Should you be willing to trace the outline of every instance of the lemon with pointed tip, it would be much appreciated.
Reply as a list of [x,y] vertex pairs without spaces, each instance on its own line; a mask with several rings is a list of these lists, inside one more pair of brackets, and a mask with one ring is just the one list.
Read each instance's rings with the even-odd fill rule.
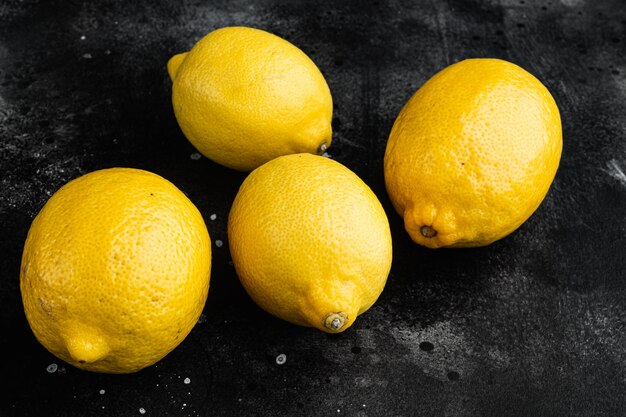
[[191,201],[172,183],[151,172],[125,168],[111,168],[92,172],[71,181],[58,190],[46,203],[32,223],[24,246],[21,268],[20,286],[26,317],[35,336],[51,353],[68,363],[85,370],[107,373],[131,373],[156,363],[182,342],[196,323],[204,307],[209,287],[211,260],[210,238],[202,217]]
[[327,84],[320,70],[304,52],[286,40],[263,30],[246,27],[224,27],[211,32],[197,42],[189,52],[176,55],[170,59],[167,66],[172,82],[172,102],[175,116],[182,131],[189,141],[204,155],[215,162],[240,171],[249,171],[280,155],[304,152],[323,153],[331,144],[332,98]]
[[467,59],[445,68],[425,83],[405,105],[396,119],[388,139],[384,160],[384,171],[387,190],[394,207],[403,218],[406,230],[416,243],[432,248],[484,246],[504,237],[514,231],[534,213],[546,195],[558,169],[562,147],[561,119],[557,105],[547,88],[535,77],[515,64],[500,59]]
[[387,217],[377,197],[359,177],[342,164],[324,157],[307,154],[295,154],[276,158],[253,171],[242,184],[233,203],[228,220],[228,235],[233,262],[242,284],[250,296],[260,307],[277,317],[298,325],[313,327],[329,333],[341,332],[349,328],[358,316],[368,310],[375,302],[383,290],[390,270],[392,255],[392,243]]

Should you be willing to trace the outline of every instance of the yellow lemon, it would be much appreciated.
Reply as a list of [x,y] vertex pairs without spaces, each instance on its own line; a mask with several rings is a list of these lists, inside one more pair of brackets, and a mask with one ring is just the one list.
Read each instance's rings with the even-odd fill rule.
[[252,171],[242,184],[232,206],[228,221],[228,233],[231,253],[236,271],[246,291],[260,307],[275,316],[298,325],[314,327],[326,332],[334,333],[344,331],[353,324],[356,317],[370,308],[382,292],[390,270],[392,255],[392,243],[387,217],[377,197],[359,177],[340,163],[323,157],[309,154],[294,154],[277,158]]
[[81,369],[107,373],[131,373],[155,363],[179,345],[192,329],[203,309],[208,293],[211,263],[210,239],[204,221],[193,203],[171,183],[158,175],[138,169],[114,168],[92,172],[67,183],[50,198],[34,220],[28,233],[22,257],[20,286],[26,317],[38,341],[57,357]]
[[428,247],[466,247],[487,245],[511,233],[530,217],[543,200],[556,174],[562,150],[562,132],[559,111],[553,97],[542,83],[522,68],[509,62],[497,59],[467,59],[446,68],[427,81],[407,102],[395,121],[387,143],[384,165],[386,187],[394,207],[404,220],[405,228],[415,242]]
[[173,56],[167,64],[172,83],[172,101],[175,115],[181,129],[190,142],[204,155],[215,162],[237,170],[249,171],[278,156],[302,152],[321,153],[331,145],[332,98],[327,84],[321,72],[306,54],[288,41],[265,31],[244,27],[226,27],[211,32],[195,44],[191,51]]

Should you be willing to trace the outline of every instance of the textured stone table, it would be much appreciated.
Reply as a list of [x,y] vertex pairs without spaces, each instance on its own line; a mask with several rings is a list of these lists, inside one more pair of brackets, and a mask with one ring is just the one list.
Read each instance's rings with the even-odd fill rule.
[[[1,0],[0,5],[0,211],[0,322],[2,326],[0,373],[7,388],[0,390],[0,416],[17,416],[335,416],[624,416],[626,409],[626,6],[621,0],[485,1],[279,1],[162,2]],[[328,153],[360,175],[379,196],[390,218],[394,242],[394,261],[388,283],[378,302],[345,333],[333,336],[287,324],[264,313],[246,296],[229,262],[226,223],[228,209],[244,176],[198,156],[179,130],[172,112],[166,62],[172,54],[186,50],[208,31],[229,24],[262,28],[286,38],[309,54],[325,75],[334,97],[334,142]],[[202,319],[184,342],[161,362],[134,375],[104,375],[80,371],[59,361],[37,343],[24,317],[19,290],[19,260],[29,224],[50,195],[67,181],[92,170],[122,165],[152,170],[177,184],[201,210],[214,241],[212,285]],[[521,65],[545,83],[560,106],[565,144],[561,164],[550,192],[538,211],[514,234],[486,248],[459,250],[429,250],[412,244],[390,204],[383,184],[382,159],[387,136],[400,107],[425,80],[447,65],[468,57],[499,57]],[[275,361],[281,353],[287,356],[284,365]]]

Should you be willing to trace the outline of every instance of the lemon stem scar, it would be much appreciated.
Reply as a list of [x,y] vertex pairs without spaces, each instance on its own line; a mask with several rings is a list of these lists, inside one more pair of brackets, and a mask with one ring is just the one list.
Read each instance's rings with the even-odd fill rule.
[[337,313],[331,313],[327,315],[324,321],[325,327],[332,331],[338,331],[344,326],[347,321],[347,314],[343,312]]
[[428,238],[432,238],[436,236],[437,235],[437,231],[433,228],[430,226],[422,226],[420,229],[420,231],[423,237]]
[[328,146],[326,142],[324,140],[319,146],[317,150],[318,155],[322,155],[328,148]]

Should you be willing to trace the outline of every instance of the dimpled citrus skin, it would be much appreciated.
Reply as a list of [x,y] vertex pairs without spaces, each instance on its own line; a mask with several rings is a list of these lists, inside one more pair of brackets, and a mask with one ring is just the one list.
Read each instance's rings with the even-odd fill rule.
[[142,170],[122,168],[113,168],[92,172],[69,182],[51,197],[34,220],[29,231],[23,252],[20,283],[25,313],[31,328],[38,340],[55,356],[81,369],[106,373],[130,373],[156,363],[183,341],[198,320],[205,303],[209,286],[211,259],[210,239],[204,221],[193,203],[171,183],[158,175]]
[[544,198],[556,174],[562,150],[562,135],[559,111],[553,97],[540,81],[520,67],[506,61],[495,59],[467,59],[446,68],[427,81],[404,106],[394,124],[388,140],[384,162],[385,181],[388,193],[397,212],[404,218],[405,228],[415,242],[431,248],[484,246],[504,237],[518,228],[538,207]]
[[227,27],[213,31],[197,42],[190,52],[173,56],[168,63],[168,70],[173,82],[172,99],[175,115],[181,129],[190,142],[204,155],[215,162],[240,171],[249,171],[280,155],[304,152],[313,153],[323,152],[331,143],[332,98],[327,84],[321,72],[307,55],[288,41],[262,30],[244,27]]
[[246,291],[260,307],[277,317],[298,325],[314,327],[326,332],[334,333],[343,331],[352,325],[357,316],[372,306],[382,292],[390,270],[392,255],[392,243],[387,217],[377,197],[359,177],[340,163],[320,156],[305,154],[296,154],[276,158],[253,171],[242,184],[231,208],[228,223],[228,233],[231,253],[236,271]]

